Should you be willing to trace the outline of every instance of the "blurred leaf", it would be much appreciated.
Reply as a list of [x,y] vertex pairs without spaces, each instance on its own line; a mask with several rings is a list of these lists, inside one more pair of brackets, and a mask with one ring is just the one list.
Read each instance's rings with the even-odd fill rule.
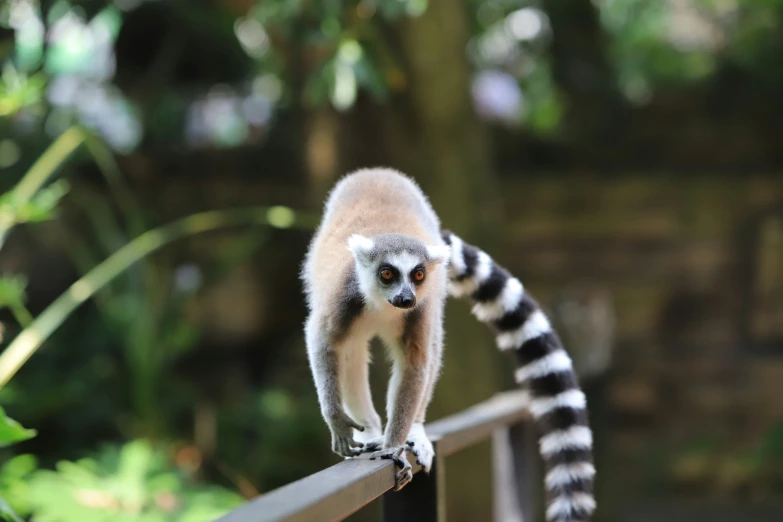
[[313,106],[319,106],[323,105],[329,100],[329,96],[334,86],[336,63],[335,59],[331,58],[320,65],[308,78],[304,90],[304,96],[306,101]]
[[[71,127],[60,135],[32,165],[12,191],[0,195],[0,249],[10,230],[16,223],[24,221],[23,216],[26,212],[34,215],[43,212],[53,204],[52,200],[59,200],[66,186],[62,184],[53,184],[46,193],[36,200],[36,196],[49,178],[65,161],[69,155],[81,145],[85,136],[79,127]],[[33,200],[38,201],[31,207],[27,206]]]
[[161,343],[166,349],[168,358],[172,360],[180,356],[196,345],[200,336],[200,331],[195,325],[182,321],[168,328],[163,335],[163,339]]
[[28,501],[29,497],[29,487],[27,480],[32,472],[37,469],[37,460],[33,455],[23,454],[14,457],[7,461],[0,469],[0,494],[13,511],[24,516],[29,514],[30,510]]
[[766,461],[772,461],[776,463],[776,465],[783,466],[783,422],[778,422],[772,426],[770,430],[763,437],[759,446],[759,450],[761,457]]
[[18,222],[38,222],[48,220],[52,218],[55,209],[59,201],[68,191],[68,183],[63,180],[59,180],[42,189],[27,203],[22,206],[18,211]]
[[274,422],[279,421],[287,417],[293,412],[292,401],[290,393],[282,389],[273,389],[262,392],[259,398],[259,406],[263,416]]
[[0,448],[6,447],[12,444],[32,438],[36,435],[36,431],[31,429],[25,429],[17,422],[6,416],[4,409],[0,406]]
[[6,193],[0,196],[0,207],[6,213],[11,214],[13,223],[35,222],[39,222],[51,219],[57,205],[60,200],[68,191],[68,185],[66,181],[62,180],[58,180],[37,192],[31,199],[20,204],[16,202],[16,196],[13,190]]
[[185,475],[170,467],[164,451],[143,440],[135,440],[120,447],[112,446],[104,448],[95,459],[83,459],[76,462],[59,462],[56,471],[36,471],[30,480],[30,497],[34,520],[48,522],[75,522],[112,520],[142,522],[163,522],[202,521],[218,518],[242,502],[242,498],[237,494],[215,486],[195,484]]
[[269,0],[271,1],[260,2],[253,11],[255,18],[264,25],[277,26],[287,29],[287,26],[297,19],[303,8],[301,0]]
[[0,496],[0,518],[3,518],[5,520],[15,522],[23,522],[22,520],[5,500]]
[[546,60],[540,60],[531,74],[522,82],[524,91],[525,119],[531,129],[543,135],[555,133],[559,128],[563,115],[563,109],[552,75],[551,68]]
[[25,277],[21,275],[15,275],[13,276],[6,276],[0,277],[0,308],[7,307],[13,307],[25,302],[26,298],[25,290],[27,285],[27,281]]
[[405,15],[406,13],[406,6],[412,2],[401,0],[379,0],[376,4],[378,9],[386,19],[395,20]]
[[357,82],[362,86],[366,87],[376,101],[384,100],[388,94],[389,88],[387,84],[386,79],[381,69],[364,53],[354,66]]
[[0,76],[0,117],[12,115],[21,109],[38,103],[42,100],[46,84],[46,77],[42,74],[28,75],[18,72],[10,61],[6,63]]
[[26,454],[18,455],[7,461],[2,467],[0,474],[3,480],[10,478],[15,479],[19,479],[24,477],[35,470],[37,467],[37,460],[34,455]]
[[142,506],[147,500],[147,492],[145,488],[145,480],[152,466],[152,449],[148,441],[138,440],[127,444],[122,448],[117,473],[116,485],[118,493],[121,492],[127,504],[135,506]]

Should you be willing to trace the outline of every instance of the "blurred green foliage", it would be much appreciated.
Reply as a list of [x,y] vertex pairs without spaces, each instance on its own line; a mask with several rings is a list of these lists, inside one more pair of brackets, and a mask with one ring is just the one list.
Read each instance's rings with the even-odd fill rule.
[[[351,108],[362,91],[381,103],[393,92],[406,90],[406,65],[389,32],[401,19],[419,17],[427,8],[427,0],[363,0],[316,2],[281,0],[258,2],[217,2],[194,5],[161,2],[60,0],[45,5],[33,0],[12,0],[0,9],[0,24],[15,31],[14,43],[0,48],[0,57],[5,63],[0,81],[0,117],[22,112],[28,120],[40,122],[51,136],[78,122],[96,132],[117,151],[130,152],[148,138],[231,147],[254,141],[259,131],[275,125],[274,114],[300,104],[314,108],[329,104],[342,111]],[[646,104],[657,90],[707,79],[726,65],[742,68],[763,81],[781,82],[779,68],[765,66],[778,60],[782,5],[779,0],[693,0],[673,3],[650,0],[608,0],[595,3],[614,75],[611,80],[631,103]],[[554,36],[548,13],[553,3],[543,0],[493,0],[469,2],[472,36],[467,52],[475,72],[500,71],[516,84],[521,104],[497,109],[509,111],[501,119],[543,135],[557,135],[569,96],[553,79],[551,46]],[[175,63],[189,37],[217,43],[226,61],[226,76],[240,80],[184,89],[169,70],[165,75],[160,68]],[[138,83],[114,77],[118,67],[116,49],[123,30],[135,30],[136,13],[159,18],[171,34],[151,36],[160,40],[157,53],[150,56],[148,69],[137,70]],[[189,23],[191,28],[176,34],[170,27]],[[91,105],[81,102],[77,93],[95,97]],[[145,92],[147,84],[155,86],[157,93]],[[246,56],[235,57],[234,48]]]
[[14,206],[14,193],[10,192],[0,195],[0,207],[13,209],[15,223],[33,223],[48,220],[53,217],[53,212],[58,202],[68,192],[68,186],[66,182],[62,180],[58,180],[41,190],[30,200],[19,206]]
[[[2,241],[14,225],[51,219],[68,186],[63,179],[44,185],[74,149],[84,142],[124,212],[120,223],[105,199],[83,189],[73,196],[93,229],[87,233],[96,239],[86,242],[76,235],[77,227],[63,230],[70,236],[65,243],[76,267],[88,275],[112,264],[112,254],[136,235],[153,240],[139,243],[140,265],[119,265],[120,278],[99,283],[98,308],[112,331],[124,343],[124,362],[129,370],[129,385],[135,423],[131,432],[162,438],[168,432],[163,423],[171,409],[158,401],[160,383],[164,382],[167,366],[199,341],[197,327],[183,311],[190,295],[201,286],[200,274],[191,274],[189,282],[173,284],[174,267],[148,261],[143,252],[152,245],[163,244],[182,235],[229,224],[265,222],[279,229],[295,226],[298,216],[290,209],[280,206],[243,213],[199,215],[158,232],[156,237],[143,233],[146,227],[139,205],[125,187],[120,170],[101,139],[73,127],[56,140],[12,190],[0,195],[0,212]],[[19,521],[13,507],[23,515],[35,513],[36,520],[66,521],[101,520],[108,516],[139,520],[210,520],[238,503],[242,498],[219,487],[183,485],[179,476],[162,468],[162,454],[154,453],[148,443],[138,439],[119,450],[106,450],[98,460],[84,459],[75,463],[61,462],[56,473],[36,469],[36,459],[28,455],[15,456],[3,466],[0,479],[0,491],[10,502],[0,499],[0,516]],[[30,329],[33,318],[25,306],[27,281],[23,275],[7,275],[0,278],[0,309],[8,307],[23,330],[17,340],[27,334],[44,341],[36,331]],[[40,91],[35,94],[28,89],[45,87],[42,82],[30,84],[9,65],[6,69],[2,106],[11,116],[42,100]],[[6,417],[0,408],[0,448],[31,438],[35,432]],[[228,249],[217,273],[224,274],[254,249]],[[66,74],[70,49],[57,51],[55,46],[49,68]],[[9,369],[7,351],[1,364],[6,380],[22,364]],[[250,244],[258,248],[264,236],[256,233]],[[4,391],[7,399],[14,397],[13,389]],[[62,320],[74,309],[63,311]],[[48,311],[56,311],[57,301]]]
[[[264,224],[283,229],[301,225],[302,218],[286,207],[259,208],[197,214],[164,227],[143,233],[119,251],[128,238],[101,198],[89,199],[89,191],[79,197],[88,197],[82,209],[95,229],[95,241],[91,244],[68,241],[76,264],[87,274],[34,321],[24,306],[26,280],[21,276],[6,276],[0,279],[0,307],[9,307],[24,330],[0,357],[0,369],[4,380],[9,379],[48,336],[87,296],[99,290],[97,302],[106,322],[124,342],[125,361],[130,373],[129,385],[135,420],[132,432],[161,438],[170,432],[162,423],[170,409],[159,401],[159,387],[165,378],[167,366],[199,340],[196,328],[184,312],[183,306],[191,292],[200,286],[200,276],[192,274],[176,288],[172,283],[173,268],[148,261],[146,254],[181,236],[234,224]],[[118,517],[131,520],[169,520],[196,521],[214,519],[242,498],[217,487],[184,488],[173,473],[164,473],[160,465],[161,457],[154,454],[146,442],[136,441],[120,449],[115,478],[106,477],[100,466],[111,465],[114,459],[112,451],[98,461],[84,460],[75,463],[59,463],[57,472],[37,471],[27,476],[32,469],[29,458],[16,457],[3,469],[4,477],[0,481],[0,493],[9,498],[10,506],[2,500],[0,515],[17,520],[13,507],[23,513],[35,513],[36,520],[62,521],[103,520],[107,511]],[[8,419],[0,407],[0,447],[32,437],[35,433]],[[218,272],[223,273],[253,250],[227,249]],[[278,421],[288,407],[287,397],[279,396],[270,402],[272,414]],[[24,186],[27,177],[7,195],[9,201],[18,201],[19,186]],[[90,294],[83,297],[71,297],[79,283]],[[142,221],[139,217],[127,216],[126,220],[132,228]],[[25,355],[20,362],[14,351],[17,344]],[[8,222],[12,224],[31,220],[18,218],[16,213]],[[256,233],[253,246],[260,245],[264,236]],[[25,336],[34,340],[26,349],[23,345]],[[36,330],[36,323],[48,325],[45,330]],[[51,198],[50,212],[59,198]],[[29,200],[36,201],[39,194],[32,193]],[[97,490],[99,483],[108,490]],[[93,259],[91,250],[100,253]],[[112,282],[117,274],[124,276]]]
[[23,428],[19,423],[7,417],[3,408],[0,406],[0,448],[2,448],[21,441],[34,437],[36,433],[35,430],[27,429]]
[[[0,469],[0,489],[6,496],[0,496],[0,518],[17,522],[21,520],[12,505],[17,498],[23,503],[25,499],[25,485],[20,483],[18,479],[34,467],[25,467],[25,463],[29,464],[30,458],[22,456],[11,460]],[[35,430],[25,429],[17,422],[6,416],[4,409],[0,406],[0,449],[31,438],[36,434]],[[5,479],[5,468],[9,470],[9,481]],[[7,503],[6,498],[11,499],[11,504]],[[19,474],[20,466],[23,468]]]
[[770,52],[776,47],[781,24],[783,3],[779,0],[740,0],[733,2],[714,0],[701,0],[686,2],[657,2],[645,0],[608,0],[600,4],[601,20],[610,37],[611,53],[617,72],[619,85],[628,98],[635,102],[644,103],[658,87],[701,80],[716,72],[722,60],[741,67],[756,76],[780,75],[765,65],[771,57]]
[[112,520],[198,522],[215,519],[242,502],[242,497],[219,487],[199,485],[186,470],[171,464],[166,452],[143,440],[137,440],[118,447],[105,447],[95,458],[86,458],[73,462],[63,461],[58,463],[55,471],[37,469],[35,458],[29,455],[20,455],[5,463],[0,470],[0,484],[7,495],[8,503],[21,515],[35,513],[35,520],[51,522],[82,522]]
[[30,76],[24,73],[17,71],[13,62],[6,62],[3,67],[2,74],[0,77],[0,117],[12,115],[21,109],[33,106],[41,102],[46,81],[43,73],[38,73]]

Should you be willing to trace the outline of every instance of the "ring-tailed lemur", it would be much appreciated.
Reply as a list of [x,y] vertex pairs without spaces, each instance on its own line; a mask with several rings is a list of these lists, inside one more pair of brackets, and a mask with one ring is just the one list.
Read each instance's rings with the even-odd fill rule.
[[[307,350],[323,416],[332,434],[332,450],[345,457],[355,456],[364,451],[375,451],[371,457],[393,459],[398,468],[395,489],[400,489],[413,478],[404,452],[407,447],[428,472],[435,452],[423,428],[427,408],[440,371],[443,343],[443,310],[447,294],[471,297],[476,303],[472,312],[482,321],[500,330],[496,341],[502,350],[514,349],[518,360],[517,379],[531,390],[531,412],[541,428],[540,450],[548,466],[546,481],[549,497],[547,517],[552,522],[587,520],[595,507],[591,492],[594,472],[591,455],[592,436],[586,421],[585,396],[580,392],[569,358],[537,304],[523,290],[521,283],[484,253],[448,232],[441,232],[439,221],[425,195],[411,179],[391,169],[362,169],[341,179],[328,197],[323,218],[310,246],[301,272],[310,312],[305,327]],[[368,381],[369,341],[376,336],[384,342],[394,364],[387,397],[387,426],[383,432],[380,418],[373,406]]]
[[[308,250],[302,273],[310,312],[305,327],[307,349],[323,417],[331,430],[333,451],[343,456],[356,456],[362,451],[377,450],[371,457],[393,459],[400,469],[396,476],[396,490],[413,478],[404,451],[407,444],[426,471],[430,468],[434,451],[423,430],[425,414],[440,369],[443,340],[442,318],[447,292],[446,262],[451,251],[440,235],[440,224],[426,197],[412,180],[390,169],[365,169],[346,176],[336,185],[326,202],[324,216]],[[387,425],[383,434],[380,418],[373,406],[368,380],[369,340],[379,336],[387,348],[394,366],[387,397]]]

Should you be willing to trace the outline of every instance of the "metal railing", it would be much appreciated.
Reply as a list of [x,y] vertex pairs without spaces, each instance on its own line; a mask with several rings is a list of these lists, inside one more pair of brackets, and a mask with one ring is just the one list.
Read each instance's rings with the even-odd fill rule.
[[383,521],[388,522],[446,522],[445,481],[446,457],[491,437],[493,441],[493,487],[494,521],[499,522],[533,522],[539,477],[536,472],[537,455],[535,438],[523,392],[515,391],[501,394],[458,413],[428,424],[424,427],[434,446],[436,456],[430,474],[418,473],[420,469],[411,458],[415,478],[399,492],[393,492],[395,467],[390,460],[369,460],[368,455],[343,461],[331,467],[256,498],[220,518],[217,522],[321,522],[342,520],[383,495]]

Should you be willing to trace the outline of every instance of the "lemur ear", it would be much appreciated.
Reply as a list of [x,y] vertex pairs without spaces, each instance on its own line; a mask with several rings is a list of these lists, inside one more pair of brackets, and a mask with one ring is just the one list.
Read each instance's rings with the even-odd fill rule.
[[374,246],[373,240],[359,234],[353,234],[348,239],[348,248],[353,254],[356,261],[366,264],[370,261],[369,255]]
[[427,248],[428,256],[432,262],[441,262],[448,263],[451,253],[451,247],[448,245],[428,245]]

